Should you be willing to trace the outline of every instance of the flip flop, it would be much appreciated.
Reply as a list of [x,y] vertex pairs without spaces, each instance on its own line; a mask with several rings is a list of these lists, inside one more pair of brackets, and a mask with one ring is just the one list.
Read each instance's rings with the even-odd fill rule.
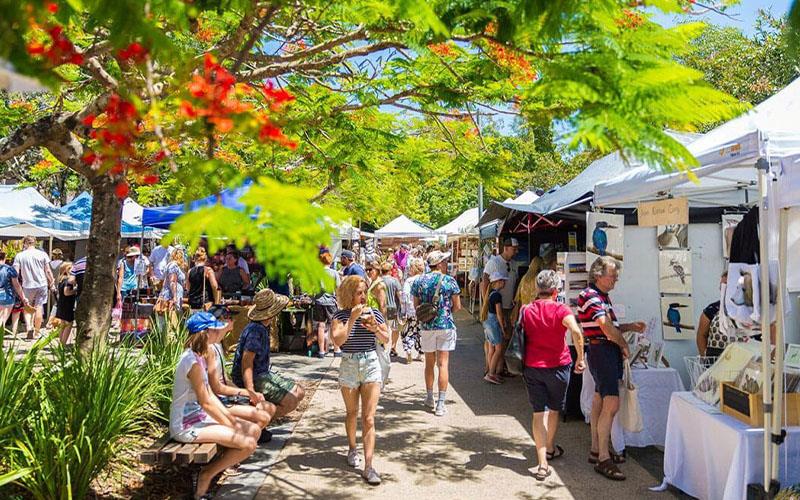
[[557,459],[562,456],[564,455],[564,449],[558,445],[555,445],[555,449],[553,452],[547,451],[546,453],[546,457],[548,461],[548,462]]
[[543,466],[539,465],[535,473],[533,473],[533,477],[539,481],[543,481],[552,474],[552,469],[548,466]]

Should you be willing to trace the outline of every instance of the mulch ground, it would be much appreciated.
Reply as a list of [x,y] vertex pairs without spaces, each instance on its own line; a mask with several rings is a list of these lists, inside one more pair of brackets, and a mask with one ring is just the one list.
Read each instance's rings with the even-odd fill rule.
[[[97,500],[115,500],[128,499],[141,500],[160,499],[171,500],[184,499],[191,496],[190,476],[188,467],[180,467],[142,464],[137,461],[138,451],[149,447],[159,437],[157,431],[153,436],[143,437],[137,442],[136,451],[113,465],[95,481],[93,498]],[[314,395],[320,380],[309,380],[301,379],[297,382],[305,389],[306,397],[294,411],[282,417],[274,419],[270,426],[300,421]],[[224,481],[224,477],[219,481]]]

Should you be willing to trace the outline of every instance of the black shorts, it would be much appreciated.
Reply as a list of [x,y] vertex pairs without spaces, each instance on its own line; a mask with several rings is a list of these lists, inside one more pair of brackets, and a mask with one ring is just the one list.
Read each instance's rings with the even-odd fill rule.
[[599,393],[601,397],[612,396],[619,396],[619,381],[623,376],[623,364],[622,353],[618,345],[609,341],[601,341],[600,343],[588,345],[588,359],[589,369],[595,383],[595,392]]
[[541,368],[525,367],[523,372],[530,403],[534,412],[543,412],[547,409],[553,411],[564,412],[567,390],[569,384],[571,364],[559,367],[551,368]]

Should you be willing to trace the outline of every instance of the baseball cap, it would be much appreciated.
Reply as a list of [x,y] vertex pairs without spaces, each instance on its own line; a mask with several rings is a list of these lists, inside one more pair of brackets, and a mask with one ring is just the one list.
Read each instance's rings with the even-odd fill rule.
[[509,246],[518,247],[519,243],[517,239],[512,237],[508,238],[506,238],[503,243],[504,246]]
[[227,327],[226,323],[218,320],[214,315],[208,312],[196,312],[190,316],[186,324],[190,335],[212,328],[217,329]]
[[354,259],[355,257],[355,253],[349,250],[344,250],[341,252],[341,256],[350,259]]

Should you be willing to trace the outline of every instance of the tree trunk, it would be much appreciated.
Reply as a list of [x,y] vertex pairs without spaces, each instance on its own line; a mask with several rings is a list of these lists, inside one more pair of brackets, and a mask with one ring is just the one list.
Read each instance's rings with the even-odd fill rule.
[[80,344],[105,342],[110,326],[112,309],[114,304],[116,276],[115,270],[116,258],[119,249],[121,217],[121,203],[115,193],[115,183],[108,175],[99,175],[90,181],[93,198],[92,209],[92,218],[89,238],[86,271],[76,314],[78,326],[78,338]]

